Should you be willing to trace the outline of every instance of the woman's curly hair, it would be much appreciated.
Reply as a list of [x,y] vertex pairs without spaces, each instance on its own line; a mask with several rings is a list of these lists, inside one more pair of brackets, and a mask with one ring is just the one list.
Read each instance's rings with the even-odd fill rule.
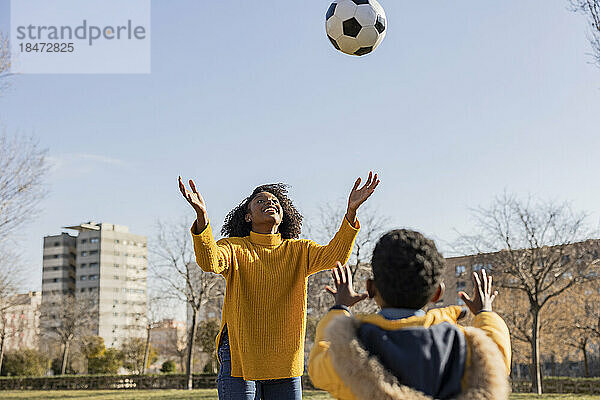
[[261,192],[268,192],[276,196],[283,211],[283,215],[281,223],[279,226],[279,232],[283,239],[294,239],[298,238],[301,232],[302,216],[287,195],[287,189],[288,185],[281,183],[267,184],[256,187],[251,195],[246,198],[226,216],[221,232],[222,235],[228,237],[244,237],[249,236],[253,223],[245,221],[245,217],[249,210],[249,204],[256,195]]

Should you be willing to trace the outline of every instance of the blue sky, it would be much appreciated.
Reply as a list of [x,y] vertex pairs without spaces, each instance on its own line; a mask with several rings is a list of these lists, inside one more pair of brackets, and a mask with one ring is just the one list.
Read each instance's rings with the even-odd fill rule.
[[[371,169],[379,171],[382,183],[370,202],[388,217],[391,225],[416,228],[444,243],[455,239],[455,229],[467,232],[471,226],[469,208],[486,204],[505,190],[522,195],[533,194],[547,199],[572,200],[576,208],[590,212],[593,225],[598,221],[600,122],[600,69],[591,65],[584,17],[569,12],[565,0],[428,2],[382,1],[389,20],[388,36],[372,55],[355,59],[336,52],[326,39],[323,22],[328,1],[189,1],[152,2],[152,73],[147,75],[24,75],[14,78],[11,90],[0,98],[0,126],[9,133],[34,134],[48,150],[52,167],[48,177],[49,197],[42,203],[43,213],[20,233],[29,289],[41,288],[42,236],[61,232],[62,226],[93,220],[128,225],[132,232],[152,236],[157,218],[168,219],[194,214],[178,195],[176,176],[194,177],[208,204],[211,219],[219,228],[225,214],[258,184],[282,180],[292,185],[292,196],[310,222],[319,204],[344,200],[355,178]],[[0,0],[0,29],[7,31],[9,0]]]

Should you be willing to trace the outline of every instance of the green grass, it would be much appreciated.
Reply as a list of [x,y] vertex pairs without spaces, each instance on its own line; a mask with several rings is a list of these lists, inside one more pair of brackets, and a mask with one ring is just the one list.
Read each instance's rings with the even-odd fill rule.
[[[155,400],[159,399],[180,400],[212,400],[217,399],[217,394],[216,390],[195,390],[190,392],[183,390],[131,390],[113,391],[12,391],[0,392],[0,398],[14,400],[56,400],[60,399],[75,400],[83,399],[92,400]],[[511,400],[544,400],[549,399],[578,400],[600,400],[600,396],[584,395],[544,395],[539,397],[531,394],[515,394],[511,396]],[[331,400],[332,398],[328,394],[318,391],[303,391],[303,398],[306,400]]]

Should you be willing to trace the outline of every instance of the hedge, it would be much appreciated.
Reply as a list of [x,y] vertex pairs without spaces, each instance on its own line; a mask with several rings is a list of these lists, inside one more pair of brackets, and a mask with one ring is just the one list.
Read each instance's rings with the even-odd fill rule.
[[[600,378],[583,378],[561,377],[544,377],[542,383],[542,389],[544,393],[577,394],[600,394]],[[527,393],[532,391],[531,380],[512,380],[512,387],[514,393]]]
[[[158,374],[156,375],[71,375],[36,377],[0,377],[0,390],[101,390],[124,389],[185,389],[187,384],[187,376],[183,374]],[[193,387],[200,389],[216,388],[217,374],[193,374]],[[309,378],[306,374],[302,379],[304,389],[314,389]]]
[[[186,389],[187,377],[185,374],[161,374],[159,375],[73,375],[38,377],[0,377],[0,390],[100,390],[123,389]],[[215,388],[217,376],[212,374],[193,374],[193,388]]]
[[[0,377],[0,390],[100,390],[123,389],[185,389],[187,382],[186,374],[160,374],[158,375],[73,375],[38,377]],[[600,378],[544,377],[543,382],[543,392],[550,393],[600,394]],[[217,374],[193,374],[193,388],[216,388]],[[524,393],[531,392],[531,382],[523,380],[512,380],[513,393]],[[302,378],[304,389],[313,389],[310,380],[306,375]]]

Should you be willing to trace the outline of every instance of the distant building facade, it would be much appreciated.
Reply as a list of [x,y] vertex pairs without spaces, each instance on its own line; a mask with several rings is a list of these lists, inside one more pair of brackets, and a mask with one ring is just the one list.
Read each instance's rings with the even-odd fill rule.
[[[509,283],[514,277],[503,276],[502,271],[494,267],[495,262],[506,263],[505,257],[500,253],[485,253],[445,258],[446,264],[443,279],[446,289],[442,302],[435,305],[463,305],[464,303],[458,295],[459,292],[464,291],[470,295],[473,291],[472,273],[481,271],[483,269],[493,274],[495,284],[497,288],[503,280]],[[570,263],[582,263],[593,265],[595,273],[600,273],[597,262],[600,258],[600,240],[592,239],[581,242],[577,242],[549,248],[514,250],[512,254],[518,254],[522,262],[526,263],[535,260],[540,263],[554,263],[556,269],[560,270],[559,266],[565,266]]]
[[178,365],[178,370],[183,372],[183,362],[185,354],[185,350],[187,345],[186,341],[187,337],[186,324],[184,321],[178,321],[171,319],[165,319],[153,324],[150,334],[150,345],[158,352],[158,360],[151,366],[150,370],[158,371],[164,361],[170,360],[175,361]]
[[39,344],[40,324],[39,318],[40,318],[41,293],[36,291],[15,295],[8,299],[8,304],[13,304],[4,314],[0,329],[4,329],[5,342],[4,340],[5,351],[12,351],[28,349],[37,349]]

